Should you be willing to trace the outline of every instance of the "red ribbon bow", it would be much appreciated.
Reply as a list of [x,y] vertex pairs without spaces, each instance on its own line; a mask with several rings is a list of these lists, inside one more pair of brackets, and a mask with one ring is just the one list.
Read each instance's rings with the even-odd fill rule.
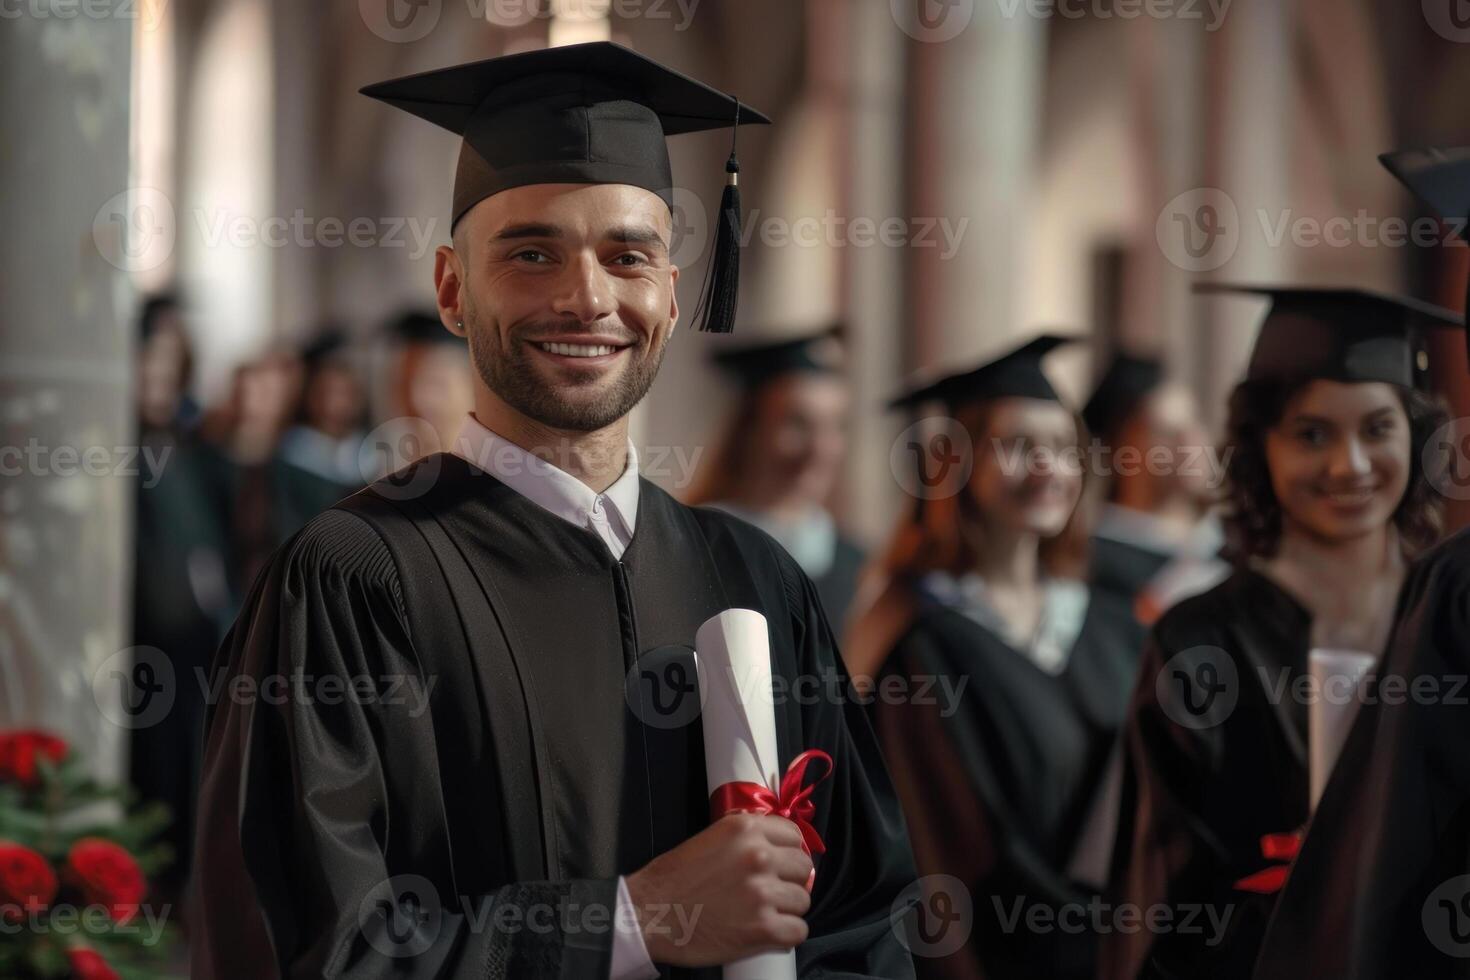
[[[1275,894],[1284,887],[1291,867],[1289,863],[1270,867],[1235,882],[1235,888],[1259,894]],[[1266,834],[1260,839],[1262,856],[1267,860],[1293,861],[1301,849],[1302,837],[1301,832]]]
[[[778,794],[760,783],[738,781],[726,783],[716,788],[710,798],[712,819],[716,820],[731,813],[740,812],[784,817],[796,824],[801,833],[803,848],[809,855],[825,853],[825,845],[811,821],[817,810],[811,798],[818,784],[830,776],[833,770],[833,761],[829,753],[813,748],[802,753],[792,760],[781,780]],[[814,760],[826,763],[827,769],[809,785],[805,785],[807,769]],[[811,890],[815,871],[806,885]]]

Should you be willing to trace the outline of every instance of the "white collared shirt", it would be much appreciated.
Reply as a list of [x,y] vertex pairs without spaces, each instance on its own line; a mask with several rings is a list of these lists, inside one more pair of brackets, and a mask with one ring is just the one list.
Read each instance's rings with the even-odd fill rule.
[[579,527],[591,530],[606,544],[615,559],[621,559],[634,534],[640,491],[637,453],[630,440],[626,469],[604,493],[594,491],[579,479],[489,430],[470,413],[454,445],[457,454],[547,511]]
[[[631,542],[635,529],[640,490],[637,453],[629,440],[627,465],[622,475],[600,495],[577,478],[489,430],[470,413],[455,442],[455,453],[550,513],[577,526],[591,530],[604,542],[615,559],[620,559]],[[658,975],[636,920],[625,877],[619,876],[609,980],[656,980]]]

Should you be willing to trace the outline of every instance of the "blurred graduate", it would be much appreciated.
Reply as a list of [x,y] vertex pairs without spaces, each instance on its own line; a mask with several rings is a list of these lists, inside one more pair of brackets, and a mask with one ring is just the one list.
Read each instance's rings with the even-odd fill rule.
[[854,595],[865,556],[859,546],[842,532],[828,508],[839,483],[846,455],[850,402],[840,328],[832,328],[813,335],[719,350],[713,360],[741,386],[740,402],[688,502],[719,507],[771,534],[813,580],[831,625],[840,632]]
[[853,637],[892,636],[874,681],[873,720],[908,818],[920,873],[957,878],[974,908],[974,932],[966,945],[945,955],[915,960],[922,975],[951,978],[1081,978],[1093,976],[1095,941],[1090,929],[1032,931],[1027,922],[1081,912],[1095,894],[1106,869],[1110,833],[1090,833],[1144,637],[1124,598],[1086,585],[1081,420],[1059,398],[1043,369],[1043,358],[1066,338],[1044,335],[974,369],[918,383],[895,401],[893,407],[914,410],[933,406],[961,429],[932,435],[929,445],[952,457],[973,457],[973,468],[955,470],[962,482],[940,484],[931,453],[920,452],[915,512],[897,533],[885,559],[886,591],[853,627]]
[[1421,469],[1424,446],[1445,415],[1423,390],[1427,334],[1459,323],[1455,315],[1424,303],[1352,289],[1226,288],[1214,289],[1270,301],[1248,364],[1228,403],[1226,530],[1234,571],[1223,583],[1170,609],[1153,627],[1127,723],[1124,784],[1112,887],[1115,902],[1165,913],[1176,928],[1110,932],[1105,941],[1104,978],[1238,978],[1249,974],[1310,806],[1309,707],[1298,694],[1314,648],[1376,658],[1384,648],[1409,558],[1436,539],[1438,502]]
[[1223,542],[1217,520],[1208,511],[1213,489],[1205,450],[1210,447],[1192,390],[1167,378],[1163,364],[1156,358],[1125,350],[1116,352],[1081,413],[1089,433],[1106,452],[1109,465],[1103,488],[1106,498],[1099,509],[1090,546],[1090,579],[1097,588],[1110,590],[1130,600],[1140,621],[1148,624],[1178,599],[1206,589],[1225,576],[1224,563],[1216,556]]

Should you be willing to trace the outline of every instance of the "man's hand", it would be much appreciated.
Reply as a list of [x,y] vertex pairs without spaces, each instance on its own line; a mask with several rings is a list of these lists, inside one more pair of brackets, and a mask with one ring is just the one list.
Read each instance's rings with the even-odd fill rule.
[[626,878],[629,895],[637,913],[649,955],[655,962],[688,967],[721,965],[764,952],[794,948],[805,940],[809,931],[802,917],[811,905],[805,886],[814,865],[802,848],[801,833],[795,824],[781,817],[730,814]]

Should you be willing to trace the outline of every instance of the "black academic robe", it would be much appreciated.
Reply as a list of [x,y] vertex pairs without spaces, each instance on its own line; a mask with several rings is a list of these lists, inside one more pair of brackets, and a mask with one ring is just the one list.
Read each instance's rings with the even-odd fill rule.
[[832,564],[824,573],[813,578],[821,604],[829,622],[833,624],[840,630],[844,625],[857,589],[865,558],[864,552],[853,542],[839,533],[836,539]]
[[[259,580],[215,665],[219,680],[245,685],[277,674],[375,679],[376,697],[219,698],[208,719],[193,976],[597,978],[608,974],[617,875],[629,874],[710,824],[701,728],[683,698],[697,696],[690,651],[698,625],[728,607],[758,608],[769,619],[773,674],[792,692],[798,676],[845,678],[812,586],[770,538],[723,513],[685,508],[649,482],[642,483],[635,537],[619,562],[594,533],[557,518],[456,456],[436,453],[317,517],[279,552]],[[910,959],[889,924],[890,910],[914,874],[900,813],[861,707],[846,697],[777,698],[781,763],[812,747],[831,753],[836,771],[815,790],[816,827],[828,847],[818,858],[809,940],[797,951],[804,977],[906,977]],[[718,977],[718,971],[665,971],[666,976]],[[414,694],[436,680],[426,707]]]
[[1254,975],[1265,980],[1321,976],[1345,980],[1470,977],[1470,804],[1470,538],[1470,532],[1461,532],[1421,558],[1413,567],[1401,595],[1395,629],[1382,664],[1363,687],[1363,703],[1282,894]]
[[1090,557],[1089,580],[1095,588],[1113,593],[1132,603],[1155,576],[1175,557],[1175,553],[1157,550],[1136,542],[1127,542],[1110,537],[1094,535],[1089,543]]
[[[213,499],[201,474],[199,446],[187,437],[145,435],[143,441],[155,453],[146,460],[135,493],[133,604],[133,646],[153,648],[172,669],[175,693],[171,708],[155,723],[136,727],[129,732],[129,781],[143,800],[167,804],[173,818],[162,836],[176,854],[174,860],[154,883],[171,895],[179,893],[188,873],[201,757],[205,696],[195,676],[207,672],[225,626],[221,621],[229,600],[226,584],[227,522],[219,500]],[[163,461],[162,467],[148,465],[148,459]]]
[[[914,960],[921,976],[951,978],[1091,978],[1094,966],[1094,940],[1073,930],[1092,894],[1067,872],[1106,777],[1107,766],[1132,686],[1144,635],[1123,601],[1091,590],[1086,615],[1063,670],[1054,676],[960,608],[925,603],[879,673],[872,712],[881,745],[903,802],[921,875],[949,875],[963,884],[974,914],[970,940],[953,952]],[[1054,915],[1065,907],[1066,929],[1028,930],[1028,916]],[[913,693],[909,699],[883,695],[885,683]],[[957,701],[946,697],[945,689],[960,692]]]
[[[1309,813],[1307,709],[1290,695],[1290,685],[1307,672],[1311,624],[1310,612],[1272,581],[1254,570],[1240,569],[1213,590],[1181,602],[1160,618],[1151,635],[1126,723],[1124,779],[1111,891],[1111,901],[1133,919],[1118,918],[1104,937],[1102,977],[1117,980],[1140,978],[1240,978],[1248,976],[1277,894],[1270,879],[1287,861],[1265,856],[1263,837],[1299,832]],[[1137,928],[1151,914],[1160,926]]]
[[240,464],[217,446],[201,445],[198,463],[206,492],[226,517],[228,538],[227,569],[232,611],[238,610],[250,586],[275,551],[312,518],[360,488],[361,484],[348,486],[293,464],[277,453],[261,463]]

